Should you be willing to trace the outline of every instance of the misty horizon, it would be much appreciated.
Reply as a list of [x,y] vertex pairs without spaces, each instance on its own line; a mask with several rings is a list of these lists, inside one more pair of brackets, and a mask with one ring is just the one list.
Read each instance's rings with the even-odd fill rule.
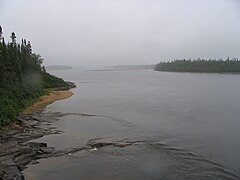
[[84,0],[78,1],[73,0],[68,2],[60,1],[44,1],[34,2],[29,0],[15,1],[10,1],[4,0],[0,2],[0,23],[2,26],[5,40],[9,41],[11,32],[15,32],[19,43],[23,37],[32,42],[33,52],[40,54],[44,59],[44,65],[94,66],[133,65],[140,65],[155,64],[161,61],[169,61],[174,59],[203,58],[205,59],[234,57],[239,58],[240,36],[240,10],[239,12],[240,2],[236,0],[205,0],[200,2],[196,0],[183,0],[180,2],[176,0],[167,1],[165,0],[157,1],[153,0],[149,1],[144,0],[138,1],[134,0],[128,1],[105,0],[100,2],[95,0],[89,1]]
[[188,180],[202,179],[240,180],[240,160],[239,156],[240,138],[240,92],[240,0],[71,0],[67,1],[61,0],[40,1],[26,0],[0,0],[0,163],[0,180],[18,179],[33,180],[63,180],[82,179],[103,180],[108,179],[129,180],[154,180],[158,179],[171,180],[175,179]]

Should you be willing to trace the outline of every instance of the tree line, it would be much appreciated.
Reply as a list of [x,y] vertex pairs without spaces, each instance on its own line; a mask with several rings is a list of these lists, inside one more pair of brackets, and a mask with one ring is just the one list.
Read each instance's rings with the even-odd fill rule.
[[24,38],[19,45],[16,40],[16,36],[14,32],[11,33],[11,42],[6,43],[3,36],[3,30],[0,25],[0,127],[8,123],[20,112],[37,98],[45,93],[45,88],[50,88],[63,87],[67,88],[70,86],[64,80],[54,76],[47,73],[44,66],[42,65],[43,61],[42,57],[38,54],[32,52],[31,43]]
[[156,65],[154,69],[157,71],[165,71],[184,72],[200,72],[219,73],[239,73],[240,71],[240,61],[236,58],[231,58],[233,59],[227,58],[226,60],[220,59],[211,59],[207,60],[198,58],[199,59],[187,59],[189,60],[183,59],[166,62],[161,62]]

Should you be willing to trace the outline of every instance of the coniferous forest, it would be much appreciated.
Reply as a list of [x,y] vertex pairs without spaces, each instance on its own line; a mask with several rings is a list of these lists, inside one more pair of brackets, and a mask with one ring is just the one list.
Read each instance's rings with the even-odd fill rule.
[[201,59],[194,60],[188,59],[189,60],[182,59],[184,60],[176,60],[168,62],[161,62],[155,66],[155,70],[158,71],[164,71],[183,72],[199,72],[218,73],[240,73],[240,61],[236,58],[227,58],[226,60],[218,59],[211,59],[207,60]]
[[0,25],[0,127],[8,123],[26,107],[30,104],[40,96],[46,92],[45,88],[56,88],[60,87],[69,88],[69,85],[62,79],[54,76],[47,73],[43,65],[42,66],[43,60],[40,55],[32,52],[31,43],[23,38],[19,45],[16,40],[16,36],[14,32],[11,35],[11,42],[6,43],[4,39],[2,31],[2,27]]

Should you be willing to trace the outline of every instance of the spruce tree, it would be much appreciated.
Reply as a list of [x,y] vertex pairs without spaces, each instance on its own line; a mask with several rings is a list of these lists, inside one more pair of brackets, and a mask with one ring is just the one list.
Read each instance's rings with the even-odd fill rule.
[[3,36],[1,35],[3,35],[3,31],[1,25],[0,26],[0,43],[2,43]]
[[44,66],[42,66],[43,60],[40,55],[33,53],[30,41],[27,42],[26,39],[22,39],[21,44],[17,44],[15,32],[11,32],[11,42],[6,44],[4,40],[2,31],[2,27],[0,25],[0,91],[0,127],[5,124],[6,124],[16,116],[29,102],[38,97],[43,93],[44,88],[49,88],[62,87],[69,88],[68,84],[61,79],[51,75],[46,72]]
[[10,42],[14,45],[16,45],[16,36],[14,32],[12,32],[10,38],[11,36],[12,42]]

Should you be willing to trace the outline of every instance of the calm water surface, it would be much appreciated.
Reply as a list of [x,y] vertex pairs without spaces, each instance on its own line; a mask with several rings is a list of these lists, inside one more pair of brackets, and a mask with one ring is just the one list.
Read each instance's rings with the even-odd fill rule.
[[26,179],[64,180],[79,179],[240,179],[240,109],[240,75],[222,74],[210,74],[155,72],[151,70],[100,71],[70,70],[72,71],[51,71],[56,75],[75,82],[77,86],[73,91],[75,95],[69,99],[56,102],[46,108],[46,112],[81,113],[99,115],[94,117],[84,117],[72,114],[63,117],[53,125],[64,131],[64,134],[47,136],[37,140],[43,142],[47,142],[49,146],[53,146],[59,149],[86,145],[87,141],[96,138],[113,138],[117,140],[140,140],[144,142],[123,148],[107,146],[94,151],[82,151],[67,156],[42,160],[37,165],[31,165],[24,172]]

